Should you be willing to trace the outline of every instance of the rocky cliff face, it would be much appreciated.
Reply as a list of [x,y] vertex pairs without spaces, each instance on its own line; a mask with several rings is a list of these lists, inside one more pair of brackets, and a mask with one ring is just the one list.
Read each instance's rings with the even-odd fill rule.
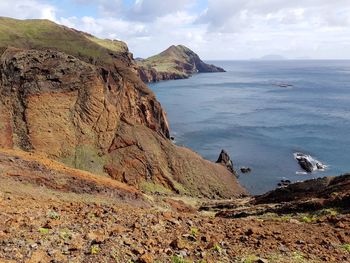
[[188,48],[179,44],[178,46],[171,46],[166,50],[157,55],[144,60],[138,61],[137,63],[139,67],[138,69],[141,79],[145,82],[154,82],[162,80],[179,79],[187,78],[191,76],[196,73],[220,72],[224,72],[225,70],[219,67],[205,63],[200,59],[198,55]]
[[1,55],[0,76],[0,147],[15,148],[43,153],[70,166],[100,174],[106,174],[115,179],[148,191],[185,193],[197,196],[216,197],[230,197],[246,193],[236,180],[224,167],[209,162],[187,149],[175,146],[168,140],[169,130],[165,114],[152,92],[148,89],[136,75],[133,68],[116,60],[116,65],[97,66],[61,52],[50,50],[28,50],[9,48]]

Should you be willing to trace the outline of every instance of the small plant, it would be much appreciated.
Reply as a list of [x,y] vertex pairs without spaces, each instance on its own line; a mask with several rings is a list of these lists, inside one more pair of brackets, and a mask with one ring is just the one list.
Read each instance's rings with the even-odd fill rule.
[[305,258],[303,254],[297,251],[295,252],[293,252],[292,255],[293,259],[298,262],[304,262]]
[[346,244],[343,244],[341,247],[346,251],[350,253],[350,243]]
[[53,211],[49,211],[47,214],[47,216],[51,219],[55,219],[56,220],[60,219],[60,216],[57,212]]
[[95,244],[91,246],[90,249],[90,254],[95,255],[99,253],[100,252],[100,248],[99,245]]
[[212,249],[213,249],[213,251],[220,253],[221,253],[222,249],[220,245],[219,244],[215,244]]
[[307,216],[305,216],[301,218],[301,221],[305,223],[312,223],[317,220],[315,219],[317,218]]
[[280,221],[287,221],[285,222],[291,221],[289,220],[293,218],[289,215],[284,215],[286,216],[280,217]]
[[259,257],[258,257],[254,255],[247,255],[249,256],[245,257],[243,263],[251,263],[255,262],[259,260]]
[[192,229],[191,227],[190,233],[191,231],[191,235],[195,237],[196,236],[198,235],[199,231],[198,229],[193,227]]
[[321,216],[336,216],[338,215],[338,211],[334,209],[330,208],[326,209],[323,209],[317,212],[316,215]]
[[186,260],[179,256],[175,255],[172,257],[172,263],[191,263],[191,262]]
[[70,231],[68,229],[64,229],[60,231],[60,238],[61,238],[66,241],[72,239],[72,235]]
[[49,229],[47,228],[39,228],[39,230],[38,231],[42,234],[49,234]]

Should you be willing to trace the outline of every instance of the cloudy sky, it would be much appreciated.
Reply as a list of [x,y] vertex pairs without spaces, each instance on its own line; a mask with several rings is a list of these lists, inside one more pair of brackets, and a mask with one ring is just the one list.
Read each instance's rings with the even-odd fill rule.
[[247,59],[256,58],[270,54],[277,54],[290,58],[350,59],[350,0],[199,0],[0,0],[0,16],[5,16],[23,19],[28,18],[46,18],[61,24],[91,33],[103,38],[120,39],[128,43],[130,49],[136,57],[146,57],[159,52],[172,44],[183,44],[189,47],[206,59]]

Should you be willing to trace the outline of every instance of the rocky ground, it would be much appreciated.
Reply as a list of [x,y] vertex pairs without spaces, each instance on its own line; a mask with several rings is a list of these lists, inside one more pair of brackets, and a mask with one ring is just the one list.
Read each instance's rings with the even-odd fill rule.
[[[229,218],[215,217],[215,210],[236,209],[251,203],[252,198],[223,202],[220,209],[211,202],[177,196],[170,197],[145,195],[132,188],[126,188],[121,184],[110,186],[107,178],[96,184],[95,192],[89,188],[93,175],[86,173],[81,174],[77,171],[29,154],[24,156],[11,157],[12,152],[1,153],[0,164],[0,242],[0,262],[184,262],[350,262],[350,215],[344,210],[327,208],[308,213],[293,213],[281,215],[269,212],[238,218]],[[46,173],[51,183],[46,185],[42,172]],[[65,185],[68,176],[76,178]],[[12,164],[14,173],[7,170]],[[275,206],[266,203],[265,208]],[[58,178],[53,175],[61,173]]]

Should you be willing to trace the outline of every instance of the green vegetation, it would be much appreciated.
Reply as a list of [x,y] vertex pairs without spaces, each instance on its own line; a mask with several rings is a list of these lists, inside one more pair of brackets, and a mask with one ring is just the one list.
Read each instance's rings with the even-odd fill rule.
[[57,212],[53,211],[48,211],[47,216],[48,217],[51,219],[59,220],[60,218],[60,216]]
[[104,173],[104,166],[107,162],[107,158],[104,154],[104,156],[100,156],[98,152],[93,146],[87,145],[81,145],[76,147],[76,155],[75,159],[76,161],[75,166],[76,168],[94,173],[103,175]]
[[117,52],[125,52],[126,44],[120,41],[102,40],[89,35],[54,23],[48,20],[39,20],[35,19],[29,20],[20,20],[0,17],[0,47],[9,47],[41,49],[48,48],[55,49],[77,57],[85,58],[85,60],[112,62],[113,58],[109,54],[110,51]]
[[337,216],[338,214],[338,210],[331,208],[326,208],[328,209],[323,209],[310,213],[306,214],[302,214],[301,217],[300,221],[306,223],[311,223],[315,222],[323,217],[328,216]]
[[219,244],[215,244],[212,249],[213,249],[213,251],[220,253],[221,253],[222,249],[220,245]]
[[38,230],[40,234],[44,234],[45,235],[50,233],[48,232],[50,232],[48,228],[42,228],[44,227],[38,229]]
[[98,152],[93,146],[89,145],[78,145],[75,149],[75,156],[69,156],[65,158],[61,158],[60,161],[68,166],[78,169],[88,171],[92,173],[102,175],[106,175],[104,172],[104,165],[108,162],[108,158],[106,155],[100,156]]
[[190,261],[188,261],[179,256],[176,255],[172,257],[172,263],[193,263]]
[[190,231],[192,236],[194,236],[194,237],[198,235],[199,231],[197,228],[193,227],[192,227]]
[[257,261],[258,259],[259,261],[259,257],[258,257],[254,255],[248,255],[245,259],[244,257],[243,263],[253,263]]
[[323,209],[318,211],[314,213],[314,216],[336,216],[338,215],[338,211],[337,210],[332,208],[327,208],[329,209]]
[[350,244],[343,244],[341,247],[346,251],[350,253]]
[[100,252],[100,248],[99,245],[95,244],[91,246],[90,249],[90,254],[95,255],[99,253]]
[[303,216],[301,219],[302,222],[307,223],[312,223],[316,221],[317,219],[318,218],[307,216]]
[[295,263],[296,262],[301,262],[299,263],[305,262],[305,258],[303,254],[299,252],[294,252],[292,253],[292,257]]
[[87,36],[87,40],[88,39],[97,44],[107,49],[111,50],[115,52],[128,52],[128,48],[126,44],[124,42],[116,40],[104,39],[100,39],[93,36]]
[[71,239],[72,239],[72,235],[69,229],[62,229],[60,232],[60,238],[64,239],[63,240],[67,241]]
[[180,63],[184,64],[189,63],[188,59],[188,53],[192,52],[191,50],[181,45],[176,46],[172,46],[166,50],[159,54],[138,62],[138,64],[146,68],[152,68],[159,72],[175,73],[183,77],[188,77],[187,73],[183,72],[182,68],[178,66]]

